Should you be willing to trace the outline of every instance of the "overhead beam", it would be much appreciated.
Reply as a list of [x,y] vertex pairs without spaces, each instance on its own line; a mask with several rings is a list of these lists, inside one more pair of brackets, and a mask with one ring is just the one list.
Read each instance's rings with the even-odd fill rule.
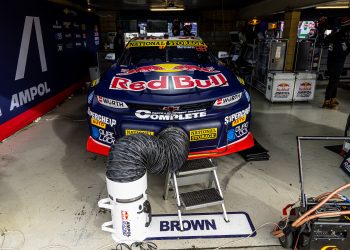
[[329,0],[264,0],[241,9],[238,12],[241,19],[248,19],[254,17],[260,17],[269,15],[282,12],[289,10],[299,9],[324,3],[331,1]]

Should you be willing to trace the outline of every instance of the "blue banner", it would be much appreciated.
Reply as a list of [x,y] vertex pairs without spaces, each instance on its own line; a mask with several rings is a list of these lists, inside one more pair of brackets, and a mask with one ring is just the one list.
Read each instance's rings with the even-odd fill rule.
[[14,118],[56,95],[88,75],[88,68],[96,64],[96,52],[99,46],[98,16],[68,7],[40,0],[17,0],[9,1],[5,0],[0,10],[0,24],[2,37],[0,44],[0,125]]

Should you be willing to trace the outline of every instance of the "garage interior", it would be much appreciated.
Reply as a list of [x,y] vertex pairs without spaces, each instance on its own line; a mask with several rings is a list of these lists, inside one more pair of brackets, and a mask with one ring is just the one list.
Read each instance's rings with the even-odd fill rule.
[[[174,19],[192,23],[192,27],[197,26],[196,34],[204,40],[217,56],[219,50],[233,53],[230,32],[242,32],[247,25],[256,31],[261,23],[274,27],[268,32],[288,41],[282,72],[294,72],[296,65],[296,52],[302,38],[298,32],[298,23],[319,21],[323,16],[331,20],[341,17],[349,17],[349,1],[326,1],[318,0],[296,1],[258,0],[246,1],[241,0],[203,1],[125,0],[121,1],[103,0],[69,0],[35,1],[15,0],[5,4],[4,14],[0,18],[5,38],[1,43],[0,53],[6,58],[0,61],[1,84],[0,111],[0,250],[11,249],[116,249],[116,244],[110,234],[101,230],[101,225],[111,218],[110,212],[98,207],[98,201],[108,196],[106,188],[105,175],[107,157],[86,152],[86,141],[89,135],[86,112],[87,86],[112,63],[104,59],[106,54],[115,52],[113,37],[120,29],[131,35],[127,39],[140,32],[139,22],[150,24],[153,20],[171,23]],[[256,232],[251,237],[178,239],[174,240],[151,240],[161,249],[284,249],[277,238],[272,236],[271,232],[282,217],[282,209],[288,204],[297,202],[300,197],[300,179],[298,165],[297,136],[344,136],[350,108],[350,60],[348,55],[338,89],[337,99],[340,104],[337,110],[321,108],[328,80],[326,70],[321,71],[321,54],[315,67],[316,46],[312,45],[312,62],[305,67],[304,72],[316,74],[314,96],[308,100],[282,102],[269,99],[261,89],[254,81],[253,73],[242,75],[251,94],[252,118],[252,134],[257,141],[268,150],[269,160],[247,161],[238,153],[216,158],[218,179],[225,198],[225,204],[227,212],[242,212],[248,214]],[[324,147],[343,144],[344,140],[321,141],[302,141],[305,192],[310,198],[332,190],[349,182],[349,176],[339,167],[345,158]],[[148,199],[152,205],[152,214],[177,214],[176,198],[163,199],[165,176],[148,174]],[[73,24],[83,23],[81,42],[82,49],[69,48],[69,44],[60,44],[56,27],[65,25],[66,19]],[[34,86],[38,88],[34,106],[34,97],[27,103],[13,102],[13,95]],[[216,206],[193,210],[197,213],[212,213],[222,211]],[[151,8],[169,8],[183,8],[183,11],[150,11]],[[27,28],[29,35],[27,51],[22,53],[25,33]],[[283,35],[276,31],[283,20],[284,24]],[[46,62],[41,53],[41,42],[46,51]],[[157,33],[157,22],[153,22],[152,33]],[[24,65],[21,70],[19,57],[24,56]],[[350,190],[346,190],[341,193],[349,197]],[[54,102],[47,102],[46,97],[54,98]],[[8,123],[19,116],[19,122]],[[40,33],[37,25],[41,21]],[[258,67],[253,64],[253,72]],[[39,99],[41,86],[43,91]]]

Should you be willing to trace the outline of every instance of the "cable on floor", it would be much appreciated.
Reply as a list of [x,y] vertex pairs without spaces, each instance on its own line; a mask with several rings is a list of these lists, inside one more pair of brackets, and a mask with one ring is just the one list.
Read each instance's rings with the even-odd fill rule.
[[149,242],[145,241],[143,242],[136,242],[132,243],[129,247],[129,245],[125,243],[113,244],[106,245],[97,249],[98,250],[106,249],[106,248],[115,246],[116,247],[109,250],[137,250],[135,249],[144,250],[155,250],[158,248],[156,244],[153,242]]

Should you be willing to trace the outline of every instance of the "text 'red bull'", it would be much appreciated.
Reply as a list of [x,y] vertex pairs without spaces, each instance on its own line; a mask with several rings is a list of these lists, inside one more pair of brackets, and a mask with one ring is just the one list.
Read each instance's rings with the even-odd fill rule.
[[113,78],[110,85],[110,89],[119,90],[138,91],[142,91],[146,89],[155,90],[168,90],[171,81],[173,85],[173,89],[191,89],[193,88],[206,89],[215,87],[228,86],[228,82],[224,75],[221,73],[219,74],[211,75],[206,79],[195,79],[190,76],[181,75],[179,76],[160,76],[158,80],[144,81],[139,81],[133,82],[127,78],[117,77]]

